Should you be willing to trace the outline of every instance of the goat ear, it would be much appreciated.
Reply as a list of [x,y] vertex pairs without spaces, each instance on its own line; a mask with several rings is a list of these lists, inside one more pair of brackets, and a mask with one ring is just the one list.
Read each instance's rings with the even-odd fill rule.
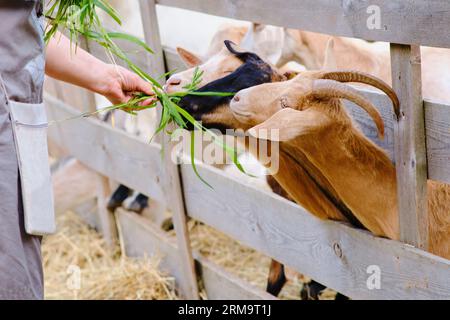
[[263,30],[266,26],[266,25],[259,23],[252,23],[252,26],[253,30],[257,32]]
[[262,123],[250,129],[249,129],[248,133],[255,138],[260,139],[272,141],[279,142],[289,141],[295,138],[300,134],[301,130],[296,124],[296,119],[300,116],[302,112],[291,108],[285,108],[276,113],[271,117]]
[[178,54],[183,61],[186,66],[191,68],[192,67],[198,66],[202,64],[204,62],[203,61],[200,57],[193,53],[183,48],[179,47],[176,48]]
[[337,64],[336,57],[334,51],[334,39],[331,37],[328,41],[326,47],[324,64],[322,69],[325,70],[336,70],[337,68]]
[[318,109],[310,108],[300,111],[290,108],[285,108],[275,114],[264,122],[252,128],[248,131],[251,136],[260,139],[283,142],[290,141],[299,137],[310,134],[319,129],[327,127],[330,123],[330,118],[324,113]]

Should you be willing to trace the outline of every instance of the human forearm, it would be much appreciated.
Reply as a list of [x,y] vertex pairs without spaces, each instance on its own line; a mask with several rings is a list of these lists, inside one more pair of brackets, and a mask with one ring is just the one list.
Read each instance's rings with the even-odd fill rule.
[[67,37],[58,35],[50,40],[46,52],[46,74],[53,78],[79,86],[101,94],[106,90],[106,84],[102,83],[101,79],[108,79],[106,73],[109,68],[108,65],[88,53],[79,47],[75,50]]
[[[46,56],[46,74],[50,77],[76,85],[105,96],[113,103],[117,104],[126,102],[132,97],[134,92],[142,92],[148,95],[153,96],[151,85],[144,81],[140,77],[126,69],[115,65],[107,64],[96,58],[84,50],[80,48],[75,49],[71,47],[70,40],[64,36],[58,34],[57,36],[51,39],[47,47]],[[151,104],[155,99],[155,97],[141,103],[145,105]]]

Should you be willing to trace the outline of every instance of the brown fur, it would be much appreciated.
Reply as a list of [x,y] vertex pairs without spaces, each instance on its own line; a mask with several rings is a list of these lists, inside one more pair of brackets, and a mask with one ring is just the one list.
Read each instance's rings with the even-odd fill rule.
[[219,53],[223,48],[223,44],[225,40],[229,40],[237,44],[240,44],[242,40],[245,36],[249,28],[245,26],[236,26],[229,24],[225,24],[217,31],[210,43],[208,48],[207,57],[211,57]]
[[[262,86],[254,87],[241,92],[239,102],[232,103],[232,110],[247,111],[260,109],[273,114],[265,119],[261,119],[260,113],[252,119],[243,119],[250,123],[259,122],[260,124],[248,131],[257,138],[259,130],[279,129],[282,143],[280,153],[286,152],[296,159],[305,155],[314,167],[308,169],[313,176],[316,169],[331,185],[333,189],[363,225],[375,234],[393,239],[399,239],[396,171],[387,154],[368,139],[354,126],[341,101],[335,99],[310,101],[306,104],[297,95],[298,104],[282,109],[276,99],[269,100],[264,97],[271,87],[274,91],[268,94],[274,97],[293,93],[275,83]],[[450,259],[450,186],[430,181],[428,185],[430,240],[430,252]],[[304,181],[293,176],[287,177],[280,167],[280,174],[274,176],[290,195],[305,187]],[[336,217],[320,214],[308,207],[308,210],[320,218],[335,219]],[[293,198],[302,205],[310,205],[313,200]],[[284,86],[294,86],[294,82],[285,82]],[[296,81],[303,81],[302,77],[298,76]]]
[[449,241],[450,235],[450,186],[439,182],[432,181],[428,181],[428,195],[429,193],[428,202],[429,226],[429,233],[430,237],[429,246],[430,252],[434,253],[437,255],[450,259],[450,245]]
[[289,195],[280,185],[275,178],[269,175],[268,177],[267,175],[267,182],[271,190],[278,195],[282,197],[291,201],[294,201]]

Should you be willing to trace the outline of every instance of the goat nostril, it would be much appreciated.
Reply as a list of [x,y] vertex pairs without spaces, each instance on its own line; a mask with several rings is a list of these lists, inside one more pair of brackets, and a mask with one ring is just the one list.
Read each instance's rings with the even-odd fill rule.
[[234,96],[233,100],[236,102],[239,102],[240,101],[240,97],[238,96]]
[[181,79],[175,78],[173,79],[169,79],[167,83],[167,85],[174,85],[174,86],[182,84],[181,83]]

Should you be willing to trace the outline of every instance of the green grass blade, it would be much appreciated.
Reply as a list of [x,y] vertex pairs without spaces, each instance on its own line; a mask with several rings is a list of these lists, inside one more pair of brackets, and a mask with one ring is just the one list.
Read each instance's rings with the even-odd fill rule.
[[210,188],[213,189],[214,189],[207,181],[202,178],[198,171],[195,161],[195,131],[191,131],[191,144],[190,149],[191,165],[193,169],[194,172],[199,179]]
[[143,41],[137,37],[134,36],[129,34],[114,32],[109,32],[108,35],[110,38],[115,39],[120,39],[128,41],[132,43],[134,43],[145,49],[147,51],[152,54],[154,54],[154,51]]
[[120,25],[122,25],[121,19],[120,18],[116,10],[110,5],[104,1],[102,0],[94,0],[94,4],[98,7],[104,11]]

